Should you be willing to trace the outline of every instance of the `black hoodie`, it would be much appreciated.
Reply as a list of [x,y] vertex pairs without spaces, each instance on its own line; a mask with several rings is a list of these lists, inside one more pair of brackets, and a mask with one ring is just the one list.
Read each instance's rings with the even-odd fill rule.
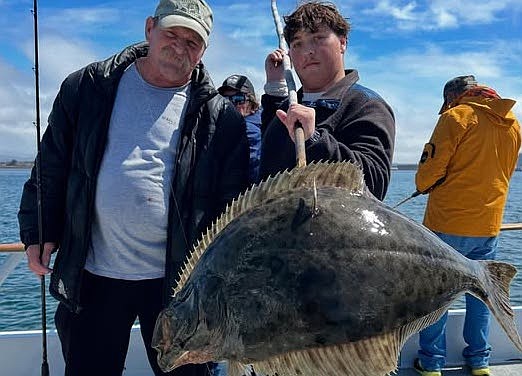
[[[321,97],[335,100],[339,102],[337,109],[316,106],[316,130],[309,140],[305,142],[307,163],[314,161],[342,161],[347,160],[357,163],[363,170],[366,184],[371,192],[380,200],[384,199],[389,184],[395,134],[395,124],[393,112],[389,106],[379,95],[367,88],[358,84],[358,74],[356,70],[347,70],[344,78],[326,92]],[[280,171],[293,168],[296,164],[295,147],[285,127],[274,114],[280,105],[285,112],[289,105],[286,98],[270,96],[265,94],[262,98],[263,111],[262,116],[262,140],[260,175],[261,180]],[[302,88],[297,94],[299,104],[302,99]]]

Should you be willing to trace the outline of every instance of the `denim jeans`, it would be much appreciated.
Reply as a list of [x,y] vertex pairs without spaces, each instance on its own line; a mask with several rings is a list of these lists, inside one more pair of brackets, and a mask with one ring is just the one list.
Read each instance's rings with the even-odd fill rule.
[[[481,301],[466,293],[466,312],[463,332],[463,336],[467,346],[463,351],[463,356],[470,367],[479,368],[488,366],[491,349],[488,339],[490,320],[490,314],[486,305]],[[446,349],[446,343],[445,332],[448,313],[446,312],[440,320],[419,333],[419,341],[420,349],[418,353],[423,368],[430,371],[440,370],[445,365]],[[498,237],[472,237],[451,235],[435,232],[437,236],[469,259],[478,260],[494,260],[496,256]]]
[[225,361],[221,361],[223,362],[214,363],[214,366],[211,373],[212,375],[213,376],[227,376],[228,370],[228,363]]

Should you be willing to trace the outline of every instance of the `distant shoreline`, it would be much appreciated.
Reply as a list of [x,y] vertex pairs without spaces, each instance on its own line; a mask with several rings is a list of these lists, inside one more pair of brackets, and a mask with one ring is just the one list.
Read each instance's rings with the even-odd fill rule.
[[31,169],[34,164],[31,160],[31,162],[27,161],[16,161],[12,160],[14,161],[4,162],[0,162],[0,169]]

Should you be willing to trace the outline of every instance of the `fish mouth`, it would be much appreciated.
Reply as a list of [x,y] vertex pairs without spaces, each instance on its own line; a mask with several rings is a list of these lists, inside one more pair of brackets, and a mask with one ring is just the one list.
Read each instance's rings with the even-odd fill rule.
[[197,364],[206,363],[214,360],[210,353],[203,352],[199,351],[184,351],[181,355],[177,356],[172,351],[168,351],[164,353],[161,352],[156,348],[159,352],[157,357],[157,361],[160,368],[165,373],[169,372],[178,367],[189,364]]
[[186,351],[178,357],[174,363],[174,368],[184,365],[189,364],[200,364],[209,362],[215,360],[210,352],[198,350],[199,351]]
[[177,361],[180,357],[176,355],[180,352],[176,351],[174,355],[174,351],[167,349],[164,352],[157,347],[155,347],[158,352],[157,361],[158,365],[162,371],[166,373],[171,371],[180,365]]
[[157,360],[158,364],[163,372],[168,372],[176,367],[176,361],[182,351],[180,347],[175,345],[172,340],[172,333],[171,320],[172,312],[167,309],[160,313],[157,319],[152,340],[151,346],[158,351]]
[[158,365],[163,372],[169,372],[178,367],[189,364],[205,363],[214,360],[212,351],[208,348],[193,350],[187,350],[184,346],[188,346],[187,341],[190,341],[191,336],[186,336],[186,340],[180,341],[180,336],[182,329],[173,324],[174,312],[168,308],[162,311],[157,318],[152,341],[151,346],[158,352],[157,357],[157,361]]

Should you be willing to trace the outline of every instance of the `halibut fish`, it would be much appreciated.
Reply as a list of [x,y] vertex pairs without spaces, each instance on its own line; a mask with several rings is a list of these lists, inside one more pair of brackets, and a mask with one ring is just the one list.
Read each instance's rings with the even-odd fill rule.
[[264,374],[326,376],[344,375],[383,376],[395,370],[400,349],[410,336],[436,321],[460,295],[467,292],[484,301],[516,347],[522,351],[522,342],[517,331],[509,301],[509,285],[517,270],[503,262],[469,260],[442,241],[429,230],[374,198],[365,187],[362,170],[350,162],[318,163],[284,172],[252,188],[235,200],[205,234],[186,264],[168,308],[162,311],[157,320],[152,345],[158,352],[158,363],[165,372],[188,363],[228,360],[230,375],[244,374],[246,365],[252,364],[256,372]]

